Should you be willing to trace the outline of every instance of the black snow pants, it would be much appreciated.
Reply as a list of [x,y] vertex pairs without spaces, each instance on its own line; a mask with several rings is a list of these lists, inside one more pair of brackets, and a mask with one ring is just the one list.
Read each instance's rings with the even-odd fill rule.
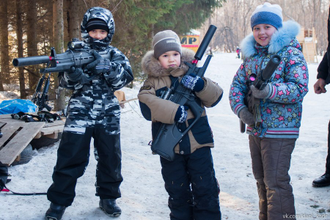
[[165,182],[165,188],[169,195],[168,205],[171,211],[170,216],[170,220],[221,220],[221,215],[219,201],[219,196],[220,188],[216,178],[213,166],[213,161],[210,148],[208,147],[203,147],[188,155],[182,155],[176,154],[174,161],[169,161],[165,159],[161,158],[162,172],[163,178]]
[[53,179],[53,183],[48,190],[47,195],[48,200],[56,204],[66,206],[70,206],[74,200],[75,194],[75,188],[78,178],[82,176],[89,161],[90,151],[90,143],[93,136],[94,140],[94,147],[97,152],[96,159],[97,159],[96,182],[96,195],[103,199],[115,199],[121,197],[121,193],[119,187],[123,179],[121,173],[121,159],[120,138],[120,134],[114,135],[107,134],[102,127],[95,127],[91,128],[86,128],[86,132],[83,134],[76,134],[72,132],[64,131],[60,143],[57,154],[57,160],[52,177]]

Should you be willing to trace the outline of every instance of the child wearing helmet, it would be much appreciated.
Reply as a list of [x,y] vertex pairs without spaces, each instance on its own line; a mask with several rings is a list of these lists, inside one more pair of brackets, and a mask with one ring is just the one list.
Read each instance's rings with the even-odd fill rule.
[[[57,159],[52,178],[53,182],[47,192],[47,198],[51,203],[49,208],[46,213],[46,219],[61,219],[66,208],[72,204],[75,196],[75,188],[78,178],[82,176],[89,161],[90,148],[90,144],[92,137],[94,140],[94,151],[97,162],[96,177],[96,195],[100,197],[99,206],[106,214],[113,217],[117,217],[121,214],[121,210],[116,203],[116,199],[122,196],[119,188],[122,181],[121,168],[120,127],[120,109],[118,101],[114,94],[115,91],[123,87],[133,80],[133,75],[129,61],[125,55],[118,49],[110,45],[115,29],[115,25],[113,17],[109,10],[99,7],[94,7],[89,9],[85,14],[81,26],[81,36],[96,59],[91,63],[82,68],[76,68],[69,72],[59,73],[60,86],[73,90],[67,109],[67,117],[58,150]],[[98,53],[102,52],[102,56]]]

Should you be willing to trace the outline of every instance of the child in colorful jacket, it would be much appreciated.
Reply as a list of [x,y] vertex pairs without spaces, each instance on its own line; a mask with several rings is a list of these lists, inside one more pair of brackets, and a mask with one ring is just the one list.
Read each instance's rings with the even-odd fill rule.
[[[272,5],[266,2],[256,8],[251,17],[252,34],[248,35],[242,42],[240,47],[244,60],[233,79],[230,89],[229,99],[232,110],[247,125],[247,132],[249,136],[249,144],[252,161],[252,169],[257,183],[259,198],[259,220],[272,220],[285,219],[288,215],[291,219],[295,219],[294,197],[290,183],[290,177],[288,173],[290,166],[291,155],[298,137],[301,124],[302,108],[302,101],[308,90],[308,71],[306,62],[296,37],[300,30],[300,25],[293,21],[282,22],[282,8],[278,5]],[[252,74],[259,76],[271,58],[276,53],[282,59],[264,89],[259,90],[248,80]],[[252,97],[248,102],[244,101],[251,89]]]

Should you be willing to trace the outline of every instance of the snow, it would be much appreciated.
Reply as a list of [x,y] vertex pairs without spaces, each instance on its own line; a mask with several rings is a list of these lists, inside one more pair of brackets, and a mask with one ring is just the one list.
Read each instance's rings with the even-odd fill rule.
[[[215,53],[205,75],[218,83],[224,90],[224,96],[221,102],[216,106],[207,110],[211,126],[214,133],[215,147],[212,151],[216,175],[221,186],[220,203],[223,219],[234,220],[254,220],[258,218],[258,199],[256,185],[252,172],[247,135],[240,133],[238,117],[234,115],[229,106],[228,93],[231,81],[241,62],[234,53]],[[151,138],[151,124],[142,117],[137,100],[126,103],[122,110],[121,123],[122,163],[122,173],[124,180],[121,186],[122,196],[118,201],[123,213],[117,220],[160,220],[169,219],[169,210],[167,206],[167,196],[161,174],[161,169],[158,155],[152,155],[148,143]],[[329,104],[329,93],[317,95],[313,92],[313,86],[316,80],[317,63],[308,64],[310,74],[309,91],[303,103],[303,116],[300,136],[297,141],[292,157],[290,173],[294,192],[297,215],[297,219],[330,219],[330,206],[329,195],[330,187],[320,188],[312,188],[312,180],[324,173],[327,150],[327,125],[330,118]],[[18,192],[46,192],[52,181],[51,176],[56,159],[57,143],[52,146],[44,147],[35,152],[33,157],[29,163],[9,167],[12,181],[6,185],[11,190]],[[63,220],[93,219],[110,219],[98,207],[98,199],[95,195],[95,170],[96,162],[91,150],[90,162],[84,175],[78,180],[75,199],[72,205],[66,209]],[[19,196],[0,192],[0,219],[6,220],[21,219],[42,219],[50,204],[45,195],[31,196]],[[141,85],[137,83],[133,89],[124,88],[127,100],[135,98]]]

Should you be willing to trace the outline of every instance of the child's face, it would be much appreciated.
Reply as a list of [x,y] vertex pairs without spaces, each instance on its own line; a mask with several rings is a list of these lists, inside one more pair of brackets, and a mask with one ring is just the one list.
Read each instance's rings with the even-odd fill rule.
[[176,68],[180,66],[181,62],[181,56],[179,52],[175,51],[169,51],[164,53],[159,57],[159,61],[162,67],[166,69],[171,68]]
[[98,40],[102,40],[107,37],[107,33],[108,35],[107,31],[106,31],[102,29],[94,29],[88,32],[89,36],[93,38]]
[[270,41],[272,36],[277,30],[274,26],[267,24],[260,24],[253,27],[253,35],[256,42],[262,46],[264,46],[268,45]]

